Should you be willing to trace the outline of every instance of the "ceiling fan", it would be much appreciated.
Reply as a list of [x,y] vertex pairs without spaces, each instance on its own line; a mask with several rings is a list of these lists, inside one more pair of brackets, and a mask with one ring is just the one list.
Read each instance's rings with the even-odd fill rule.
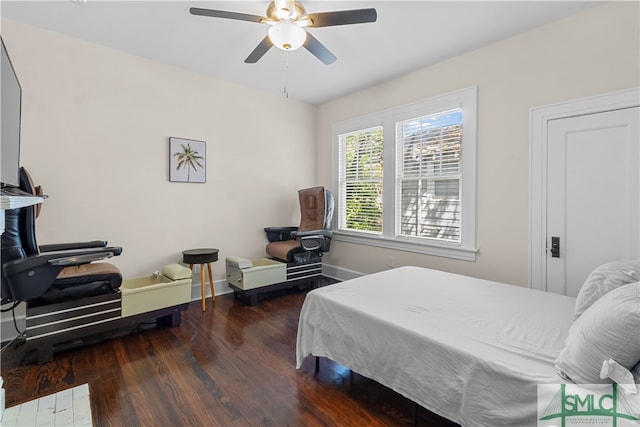
[[377,11],[373,8],[325,12],[308,14],[301,2],[292,0],[274,0],[267,6],[266,17],[242,13],[190,7],[190,13],[194,15],[245,21],[260,23],[270,25],[268,33],[265,37],[243,62],[248,63],[255,63],[274,45],[282,50],[291,51],[303,47],[325,64],[329,65],[337,59],[322,43],[311,34],[304,29],[307,27],[312,28],[375,22],[377,18]]

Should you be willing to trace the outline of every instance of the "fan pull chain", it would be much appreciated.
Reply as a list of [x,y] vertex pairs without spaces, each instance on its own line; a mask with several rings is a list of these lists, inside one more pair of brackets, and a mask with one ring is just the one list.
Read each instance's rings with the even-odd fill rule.
[[287,99],[289,98],[288,87],[288,73],[289,63],[288,59],[289,59],[288,53],[287,51],[283,51],[284,72],[283,75],[284,80],[283,85],[283,94],[286,100]]

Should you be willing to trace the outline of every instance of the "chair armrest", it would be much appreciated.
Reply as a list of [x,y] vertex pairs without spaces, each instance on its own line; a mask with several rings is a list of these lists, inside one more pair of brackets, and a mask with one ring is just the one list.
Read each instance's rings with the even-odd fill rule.
[[333,233],[331,230],[324,229],[320,230],[313,230],[298,232],[291,232],[292,236],[300,239],[300,245],[307,251],[321,250],[319,251],[324,252],[329,251],[332,237],[333,237]]
[[112,258],[114,254],[111,252],[98,252],[94,253],[72,256],[63,257],[50,259],[48,262],[50,265],[61,266],[81,265],[105,259]]
[[[66,266],[86,264],[95,261],[112,257],[114,255],[110,248],[88,249],[82,251],[63,251],[31,256],[24,258],[11,260],[2,265],[3,279],[3,287],[6,283],[11,293],[13,301],[28,300],[39,296],[50,287],[58,275]],[[3,295],[3,299],[7,297]]]
[[39,246],[38,248],[42,254],[49,254],[55,252],[69,252],[78,253],[90,252],[92,253],[97,251],[108,252],[112,253],[112,256],[119,256],[122,252],[122,247],[114,247],[106,246],[108,241],[91,241],[87,242],[80,242],[43,245]]
[[295,238],[312,237],[317,237],[324,236],[322,237],[333,238],[333,233],[331,230],[323,229],[320,230],[299,231],[295,231],[291,233],[291,236]]
[[298,227],[292,226],[286,227],[268,227],[264,228],[265,233],[266,232],[269,242],[285,241],[292,240],[296,237],[292,237],[292,233],[298,230]]
[[107,245],[107,241],[97,241],[82,242],[66,243],[56,244],[40,245],[39,248],[40,252],[47,252],[64,250],[77,249],[104,247]]
[[[110,258],[116,254],[109,248],[92,249],[90,248],[82,251],[61,251],[31,256],[24,258],[11,260],[2,265],[2,269],[5,277],[10,281],[13,276],[18,276],[28,271],[40,268],[54,266],[58,267],[68,265],[79,265],[102,259]],[[60,260],[66,260],[67,264],[62,264]],[[112,248],[118,250],[122,248]],[[55,264],[51,262],[57,260]]]

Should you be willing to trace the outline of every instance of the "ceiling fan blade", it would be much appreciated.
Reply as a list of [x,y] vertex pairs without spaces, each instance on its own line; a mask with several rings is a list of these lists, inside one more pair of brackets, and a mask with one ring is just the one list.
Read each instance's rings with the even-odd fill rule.
[[326,65],[328,65],[336,61],[337,59],[323,44],[307,31],[307,37],[305,42],[303,46],[311,53],[315,56]]
[[377,14],[376,9],[372,8],[362,9],[340,11],[326,12],[308,14],[307,17],[313,22],[308,25],[310,27],[322,27],[344,25],[365,23],[374,22],[377,20]]
[[211,17],[245,21],[261,23],[267,21],[267,18],[255,15],[234,12],[206,9],[192,7],[189,10],[191,14],[195,15]]
[[267,35],[250,54],[244,61],[246,63],[255,63],[263,57],[264,55],[273,45],[268,35]]

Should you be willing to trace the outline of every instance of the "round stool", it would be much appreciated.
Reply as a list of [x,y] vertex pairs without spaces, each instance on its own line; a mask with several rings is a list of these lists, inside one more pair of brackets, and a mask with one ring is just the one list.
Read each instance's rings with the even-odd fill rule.
[[196,249],[186,250],[182,252],[183,256],[183,263],[188,264],[190,269],[193,270],[193,264],[200,264],[201,287],[202,295],[202,312],[206,311],[205,290],[205,279],[204,264],[207,265],[212,302],[215,302],[214,286],[211,263],[218,260],[218,249],[208,248],[204,248],[200,249]]

